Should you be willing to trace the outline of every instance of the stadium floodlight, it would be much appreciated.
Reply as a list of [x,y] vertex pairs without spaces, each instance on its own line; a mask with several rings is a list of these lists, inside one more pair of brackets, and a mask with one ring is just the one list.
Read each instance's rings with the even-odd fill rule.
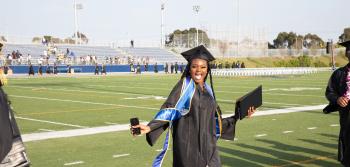
[[[199,9],[200,11],[200,6],[198,5],[194,5],[193,8],[194,12],[196,12],[198,18]],[[198,35],[199,37],[198,30],[198,25],[196,29],[197,30],[196,35],[196,46],[200,45],[199,44],[199,42]]]

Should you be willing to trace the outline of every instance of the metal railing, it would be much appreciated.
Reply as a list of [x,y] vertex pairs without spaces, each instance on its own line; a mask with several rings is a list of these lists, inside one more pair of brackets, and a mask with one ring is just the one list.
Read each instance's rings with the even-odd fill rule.
[[293,68],[245,68],[225,69],[212,69],[212,75],[217,76],[230,76],[228,77],[235,76],[265,76],[284,75],[293,75],[308,74],[317,73],[323,71],[329,71],[333,70],[330,67],[324,68],[301,67],[300,67],[297,67]]

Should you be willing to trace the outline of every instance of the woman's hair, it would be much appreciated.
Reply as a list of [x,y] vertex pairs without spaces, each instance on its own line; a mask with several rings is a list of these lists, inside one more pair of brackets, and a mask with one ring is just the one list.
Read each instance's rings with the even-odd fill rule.
[[[208,76],[209,75],[210,79],[209,77],[210,81],[210,84],[212,91],[214,99],[216,102],[216,98],[214,90],[212,78],[210,65],[208,61],[206,61],[207,63],[207,74],[204,79],[204,81],[205,83]],[[186,66],[184,71],[181,77],[181,79],[186,78],[184,77],[189,77],[191,76],[190,71],[190,67],[192,62],[193,61],[189,62]]]

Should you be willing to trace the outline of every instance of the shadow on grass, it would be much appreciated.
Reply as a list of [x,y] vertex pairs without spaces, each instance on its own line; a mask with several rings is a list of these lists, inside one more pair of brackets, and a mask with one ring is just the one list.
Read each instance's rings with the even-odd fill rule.
[[322,142],[316,140],[304,139],[298,139],[298,140],[309,143],[314,144],[318,144],[318,145],[334,149],[337,149],[338,147],[338,145],[336,143],[334,144]]
[[338,137],[339,139],[338,135],[330,134],[320,133],[321,136],[323,136],[331,138],[337,141],[338,141]]
[[[330,159],[335,159],[336,155],[333,153],[328,152],[316,149],[301,147],[302,146],[290,145],[286,144],[276,141],[264,139],[258,139],[258,141],[274,145],[272,147],[278,150],[288,151],[290,155],[286,154],[285,155],[287,156],[282,156],[277,154],[273,156],[279,157],[277,158],[282,159],[287,159],[296,162],[300,161],[298,162],[304,163],[309,165],[311,164],[323,166],[335,166],[338,164],[337,163],[327,161]],[[300,153],[312,154],[309,156],[300,156]],[[293,156],[291,157],[286,157],[288,156]],[[320,158],[323,157],[325,158]]]
[[[269,144],[271,146],[257,146],[246,144],[236,144],[236,146],[243,148],[239,150],[232,149],[225,147],[219,147],[219,150],[224,153],[232,155],[233,156],[227,156],[221,155],[222,164],[224,165],[231,164],[228,166],[294,166],[308,166],[312,165],[321,166],[341,166],[336,160],[337,154],[319,150],[315,146],[315,149],[311,148],[302,147],[298,145],[291,145],[282,143],[278,141],[269,140],[265,139],[258,139],[257,141]],[[328,147],[334,148],[337,145],[319,142],[312,140],[300,139],[300,143],[302,142],[313,143]],[[247,151],[242,151],[244,149]]]
[[[223,147],[219,147],[219,150],[222,152],[235,156],[236,157],[229,157],[221,156],[222,164],[231,164],[231,166],[240,166],[244,167],[257,166],[271,166],[277,164],[285,164],[289,162],[281,159],[271,159],[271,157],[268,157],[239,150],[236,150]],[[238,145],[242,147],[245,149],[253,148],[259,150],[260,148],[260,150],[264,149],[264,148],[252,146],[244,144],[240,144]]]

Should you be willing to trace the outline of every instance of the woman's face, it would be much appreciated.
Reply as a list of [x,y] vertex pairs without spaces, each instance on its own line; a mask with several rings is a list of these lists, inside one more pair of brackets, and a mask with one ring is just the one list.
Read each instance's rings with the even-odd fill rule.
[[208,72],[208,64],[206,60],[200,59],[193,59],[190,66],[190,73],[191,77],[194,81],[195,83],[199,84],[203,84],[204,82],[204,80]]

